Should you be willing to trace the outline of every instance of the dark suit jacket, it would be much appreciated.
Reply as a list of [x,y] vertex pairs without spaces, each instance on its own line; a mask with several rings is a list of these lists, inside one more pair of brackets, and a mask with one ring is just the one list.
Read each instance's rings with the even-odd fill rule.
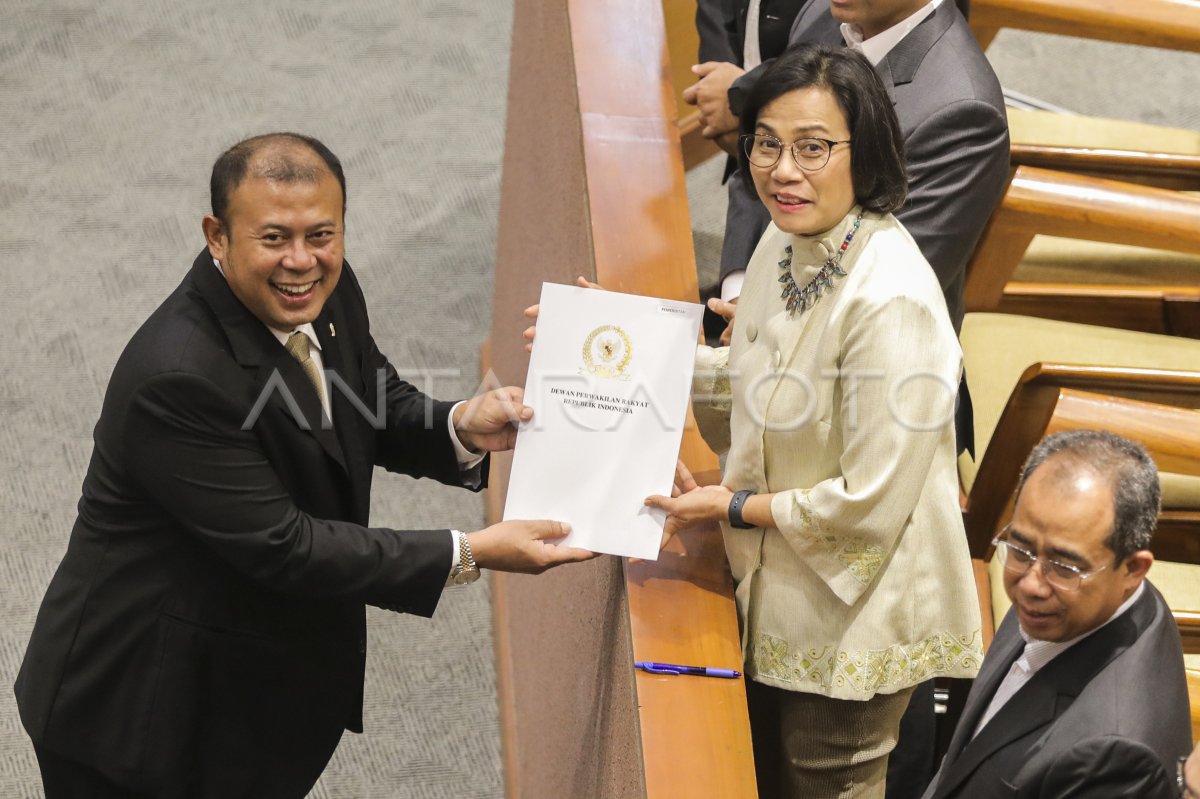
[[[910,181],[908,201],[895,215],[906,227],[938,275],[956,331],[961,327],[966,264],[982,231],[1005,189],[1010,159],[1007,121],[1000,84],[964,19],[953,3],[945,0],[876,66],[892,99],[904,138]],[[720,275],[744,268],[770,220],[767,210],[737,174],[729,182],[729,207]],[[831,16],[829,0],[810,0],[791,28],[790,44],[811,43],[843,46],[840,26]],[[768,64],[741,77],[730,90],[731,109],[740,115],[746,94]]]
[[1072,797],[1155,799],[1173,796],[1175,759],[1191,750],[1188,699],[1179,634],[1171,613],[1157,590],[1148,583],[1145,592],[1129,611],[1052,660],[1011,698],[972,741],[971,736],[1001,681],[1024,648],[1014,611],[1009,612],[999,630],[974,683],[941,768],[924,799],[1010,797],[1057,799]]
[[[699,36],[699,62],[721,61],[743,66],[743,58],[749,0],[697,0],[696,25]],[[758,33],[761,60],[774,59],[786,49],[792,25],[798,13],[807,0],[760,0]],[[727,157],[723,180],[727,180],[737,170],[737,158]]]
[[[699,61],[723,61],[742,66],[749,0],[697,0],[696,24],[699,37]],[[758,30],[760,52],[763,58],[772,58],[783,52],[788,43],[790,30],[798,12],[807,0],[760,0]]]
[[122,785],[157,796],[302,797],[317,779],[345,728],[361,732],[366,602],[429,617],[437,604],[452,561],[449,532],[366,528],[373,467],[461,485],[463,481],[446,428],[451,403],[433,402],[399,378],[370,336],[364,297],[348,264],[315,325],[330,382],[334,429],[321,429],[318,397],[298,364],[232,293],[205,249],[181,284],[133,336],[114,369],[94,436],[94,449],[66,554],[48,589],[15,687],[22,721],[35,743],[100,770]]

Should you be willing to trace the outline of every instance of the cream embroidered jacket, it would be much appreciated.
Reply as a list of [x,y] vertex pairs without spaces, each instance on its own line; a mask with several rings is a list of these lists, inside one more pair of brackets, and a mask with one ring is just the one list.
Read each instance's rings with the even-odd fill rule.
[[789,317],[781,298],[780,264],[790,244],[795,282],[802,288],[841,244],[859,209],[855,208],[837,227],[820,237],[794,237],[771,225],[755,250],[740,297],[731,347],[698,349],[694,390],[695,417],[708,444],[726,455],[724,486],[776,494],[771,507],[777,528],[745,530],[722,527],[743,625],[743,650],[748,674],[757,681],[782,688],[857,700],[894,692],[936,676],[972,677],[983,658],[975,587],[959,509],[953,415],[962,357],[937,279],[907,232],[892,216],[867,213],[841,264],[845,272],[809,311]]

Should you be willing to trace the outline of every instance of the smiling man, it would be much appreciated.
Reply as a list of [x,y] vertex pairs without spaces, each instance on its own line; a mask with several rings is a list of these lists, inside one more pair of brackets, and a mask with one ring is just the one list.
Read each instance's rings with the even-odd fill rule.
[[1190,720],[1180,638],[1170,610],[1146,577],[1154,559],[1148,548],[1161,504],[1156,468],[1141,446],[1107,433],[1077,430],[1047,438],[1034,450],[1025,466],[1011,523],[996,540],[996,555],[1004,567],[1004,586],[1013,606],[1000,627],[973,686],[945,759],[925,798],[1010,796],[1033,797],[1172,797],[1176,760],[1190,750]]
[[473,582],[481,568],[535,572],[592,554],[553,544],[567,529],[555,521],[506,522],[475,532],[367,527],[374,467],[478,490],[486,483],[487,453],[512,448],[516,421],[532,418],[518,388],[502,388],[461,403],[436,402],[402,380],[371,338],[364,294],[344,255],[345,176],[338,158],[316,139],[285,132],[237,143],[215,162],[211,181],[212,212],[202,222],[206,243],[180,285],[135,333],[114,369],[94,436],[94,449],[66,554],[47,591],[16,684],[18,706],[41,767],[47,799],[134,797],[305,797],[347,729],[361,733],[366,642],[365,603],[424,616],[432,616],[445,584]]

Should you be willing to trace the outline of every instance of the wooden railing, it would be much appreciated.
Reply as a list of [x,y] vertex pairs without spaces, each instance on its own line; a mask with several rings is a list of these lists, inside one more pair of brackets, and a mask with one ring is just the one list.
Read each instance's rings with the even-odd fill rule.
[[[635,658],[740,668],[741,658],[732,583],[718,529],[710,527],[681,534],[656,561],[635,562],[607,556],[536,576],[492,575],[492,588],[506,786],[508,797],[754,797],[756,792],[743,681],[647,675],[632,669]],[[580,274],[612,290],[695,301],[698,294],[674,91],[670,83],[661,0],[516,0],[491,337],[482,355],[501,383],[523,384],[527,362],[520,333],[527,323],[520,310],[536,301],[542,281],[569,283]],[[718,463],[691,426],[684,433],[682,456],[694,472],[712,471]],[[510,460],[499,456],[492,465],[488,510],[494,520],[501,514]]]
[[1010,28],[1187,51],[1200,51],[1200,12],[1192,0],[970,0],[970,25],[981,45],[985,50],[1001,28]]

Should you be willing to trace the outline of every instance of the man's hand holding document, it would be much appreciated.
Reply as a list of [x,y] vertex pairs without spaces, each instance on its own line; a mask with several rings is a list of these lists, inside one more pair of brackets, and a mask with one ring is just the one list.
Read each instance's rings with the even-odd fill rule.
[[570,523],[571,533],[560,543],[597,552],[655,560],[662,536],[665,512],[644,505],[647,495],[670,494],[687,411],[702,305],[545,283],[542,288],[537,327],[524,394],[525,402],[537,410],[532,420],[519,425],[503,518],[508,519],[551,518]]

